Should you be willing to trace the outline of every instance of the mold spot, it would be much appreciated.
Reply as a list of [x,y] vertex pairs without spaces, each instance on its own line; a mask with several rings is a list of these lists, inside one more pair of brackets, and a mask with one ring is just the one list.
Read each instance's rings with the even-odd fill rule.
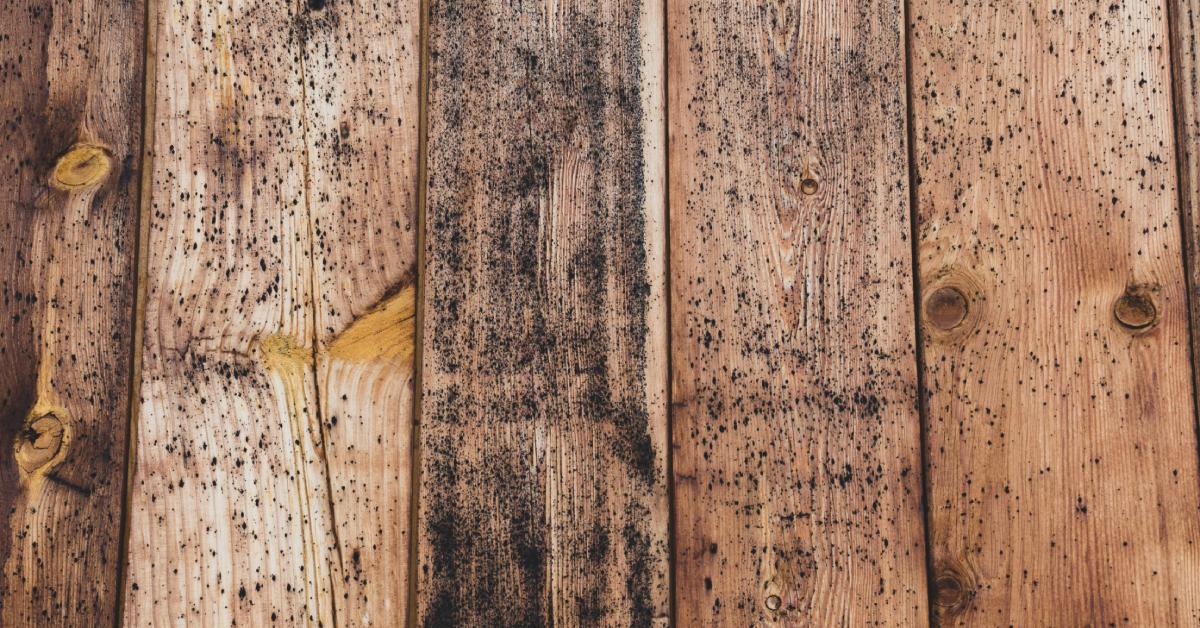
[[1158,316],[1156,306],[1148,293],[1134,288],[1129,288],[1122,296],[1118,298],[1113,308],[1114,317],[1119,324],[1129,330],[1138,331],[1148,329],[1157,321]]
[[80,143],[73,146],[56,161],[49,182],[56,188],[69,191],[82,190],[97,186],[105,180],[112,168],[112,155],[106,148],[92,144]]
[[968,310],[968,304],[966,296],[957,288],[946,286],[935,290],[925,303],[925,315],[930,324],[941,331],[949,331],[961,325],[966,318]]
[[16,461],[23,475],[45,474],[60,462],[66,456],[71,436],[69,427],[57,413],[49,412],[29,419],[17,436],[14,447]]

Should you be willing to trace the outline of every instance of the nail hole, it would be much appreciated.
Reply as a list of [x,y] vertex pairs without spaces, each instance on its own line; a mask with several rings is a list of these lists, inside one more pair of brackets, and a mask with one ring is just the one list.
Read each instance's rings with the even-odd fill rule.
[[934,291],[932,295],[926,300],[925,309],[926,318],[932,326],[942,331],[948,331],[960,325],[966,318],[968,307],[967,299],[959,289],[952,287],[941,287]]
[[816,179],[808,177],[801,180],[801,190],[804,195],[814,195],[818,190],[818,183]]
[[1113,310],[1115,319],[1123,326],[1132,330],[1144,330],[1154,324],[1157,318],[1157,309],[1150,297],[1143,293],[1128,291],[1117,300]]
[[768,610],[775,611],[779,610],[781,606],[782,602],[781,598],[777,595],[769,595],[765,601],[765,605]]

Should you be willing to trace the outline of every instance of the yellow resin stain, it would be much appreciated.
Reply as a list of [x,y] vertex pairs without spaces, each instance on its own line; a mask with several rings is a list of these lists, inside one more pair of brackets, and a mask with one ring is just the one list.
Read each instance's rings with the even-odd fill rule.
[[104,181],[112,167],[112,157],[106,148],[91,144],[81,143],[75,145],[59,158],[51,174],[50,181],[54,187],[68,191],[82,190],[98,185]]
[[295,337],[277,332],[261,340],[260,348],[266,367],[273,370],[281,370],[304,366],[311,358],[311,351],[305,347]]
[[395,294],[385,299],[355,321],[331,342],[328,348],[331,357],[355,361],[377,361],[399,359],[404,362],[411,360],[414,350],[415,326],[415,285],[408,285]]

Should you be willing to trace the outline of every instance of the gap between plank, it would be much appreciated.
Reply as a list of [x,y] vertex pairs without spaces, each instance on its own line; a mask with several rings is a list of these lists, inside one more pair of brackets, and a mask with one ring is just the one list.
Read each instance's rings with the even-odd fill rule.
[[156,0],[144,0],[143,15],[143,49],[142,68],[143,88],[140,178],[140,191],[136,215],[138,220],[134,246],[134,313],[132,317],[130,336],[130,377],[128,385],[127,431],[125,452],[124,489],[122,498],[117,573],[115,593],[117,597],[113,619],[115,628],[123,626],[129,557],[129,541],[131,529],[131,506],[139,430],[142,359],[146,302],[146,287],[151,187],[153,182],[153,166],[154,126],[156,99],[156,56],[157,22]]
[[[1183,46],[1181,46],[1182,35],[1179,25],[1179,16],[1174,7],[1177,3],[1185,0],[1165,0],[1169,57],[1168,74],[1172,87],[1172,97],[1170,101],[1175,157],[1177,212],[1180,223],[1181,251],[1185,289],[1186,317],[1189,341],[1187,349],[1189,363],[1192,373],[1190,380],[1193,404],[1193,426],[1197,433],[1197,442],[1200,443],[1200,401],[1197,397],[1197,379],[1200,375],[1196,370],[1197,338],[1194,292],[1196,285],[1192,270],[1192,247],[1196,239],[1193,217],[1194,208],[1191,203],[1193,182],[1187,178],[1190,171],[1189,155],[1185,148],[1187,140],[1187,127],[1181,118],[1185,109],[1186,90],[1181,81]],[[1196,457],[1200,458],[1199,444]]]
[[416,279],[412,381],[413,388],[412,426],[410,432],[410,480],[408,542],[408,601],[405,620],[406,626],[416,627],[417,621],[420,521],[419,517],[420,495],[420,429],[423,381],[424,310],[426,272],[425,261],[427,182],[428,107],[429,91],[429,36],[431,0],[420,0],[418,95],[418,127],[416,201],[417,225],[416,250]]
[[928,409],[926,401],[924,369],[925,361],[923,345],[920,281],[918,190],[919,177],[915,146],[915,127],[913,115],[913,72],[910,15],[910,0],[901,0],[902,7],[903,49],[905,76],[905,114],[909,184],[909,210],[914,336],[914,354],[916,365],[916,389],[918,415],[921,470],[921,509],[925,549],[927,613],[929,626],[935,626],[936,575],[933,554],[930,495],[931,489],[927,433]]

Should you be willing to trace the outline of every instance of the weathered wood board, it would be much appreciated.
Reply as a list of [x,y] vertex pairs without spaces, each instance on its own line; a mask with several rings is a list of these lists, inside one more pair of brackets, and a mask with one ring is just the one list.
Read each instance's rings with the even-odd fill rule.
[[1192,358],[1193,390],[1200,388],[1200,369],[1196,358],[1200,355],[1200,280],[1200,266],[1196,265],[1200,257],[1200,142],[1200,3],[1195,0],[1169,0],[1168,4],[1173,68],[1171,73],[1174,90],[1174,118],[1177,146],[1180,208],[1183,216],[1185,273],[1189,288],[1190,319],[1192,334]]
[[913,315],[902,5],[895,1],[766,3],[693,0],[671,4],[668,17],[672,318],[672,388],[676,531],[676,614],[680,626],[815,625],[917,625],[928,618],[921,499],[921,462]]
[[910,7],[914,141],[919,220],[919,269],[928,416],[929,507],[937,616],[946,625],[1193,625],[1200,620],[1200,562],[1196,444],[1188,354],[1188,323],[1180,243],[1166,9],[1160,1],[1032,5],[1016,2],[984,3],[966,19],[964,5],[940,0],[914,0]]
[[109,624],[115,620],[129,402],[129,384],[141,150],[143,8],[141,2],[104,3],[63,1],[13,3],[0,14],[0,255],[0,566],[0,626]]
[[430,9],[424,324],[421,419],[417,623],[426,626],[521,625],[666,625],[668,606],[664,148],[661,4],[610,0],[573,3],[433,0]]
[[192,2],[164,0],[157,4],[153,171],[138,445],[133,479],[126,625],[242,624],[396,625],[406,616],[416,210],[418,5],[377,2]]

